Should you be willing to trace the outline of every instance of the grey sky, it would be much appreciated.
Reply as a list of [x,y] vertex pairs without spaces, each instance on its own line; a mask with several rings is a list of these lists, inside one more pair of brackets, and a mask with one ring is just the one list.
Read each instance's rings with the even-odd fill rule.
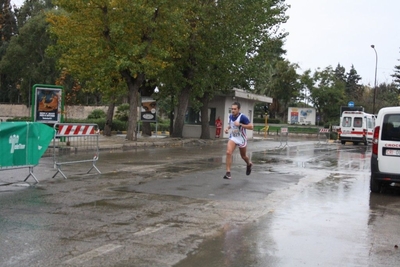
[[287,51],[287,59],[294,63],[298,63],[303,71],[307,69],[315,70],[319,67],[323,69],[330,65],[335,69],[339,62],[348,72],[353,64],[358,73],[362,78],[362,84],[374,85],[376,55],[370,45],[374,44],[378,57],[377,83],[386,82],[391,82],[394,66],[400,64],[400,33],[399,22],[400,0],[394,0],[300,0],[285,0],[291,7],[287,13],[290,17],[288,23],[283,26],[289,34],[285,47]]

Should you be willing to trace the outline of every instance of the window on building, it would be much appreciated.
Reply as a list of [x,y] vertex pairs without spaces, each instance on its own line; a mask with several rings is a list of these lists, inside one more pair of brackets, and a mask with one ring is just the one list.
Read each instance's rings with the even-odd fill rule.
[[[185,119],[185,123],[188,124],[193,124],[200,125],[202,120],[201,113],[200,111],[195,111],[193,108],[189,107],[186,113]],[[209,108],[208,110],[208,114],[209,118],[207,118],[209,123],[209,125],[215,125],[216,115],[216,108]]]

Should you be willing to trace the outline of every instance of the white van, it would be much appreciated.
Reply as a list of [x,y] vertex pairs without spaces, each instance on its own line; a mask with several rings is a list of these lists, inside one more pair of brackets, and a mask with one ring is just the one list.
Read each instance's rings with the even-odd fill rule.
[[372,142],[374,126],[375,126],[375,115],[371,114],[360,111],[344,111],[341,116],[340,125],[339,138],[342,144],[344,144],[347,142],[353,142],[354,146],[361,142],[366,145]]
[[400,111],[400,107],[387,107],[381,109],[377,115],[376,126],[374,130],[372,146],[371,165],[371,169],[370,188],[372,192],[380,192],[383,183],[391,184],[392,183],[400,183]]

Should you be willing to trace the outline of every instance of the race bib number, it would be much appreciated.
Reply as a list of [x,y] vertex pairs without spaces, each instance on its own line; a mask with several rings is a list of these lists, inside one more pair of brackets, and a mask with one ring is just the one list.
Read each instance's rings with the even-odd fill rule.
[[232,136],[235,137],[239,137],[240,136],[240,132],[239,129],[234,129],[232,132]]

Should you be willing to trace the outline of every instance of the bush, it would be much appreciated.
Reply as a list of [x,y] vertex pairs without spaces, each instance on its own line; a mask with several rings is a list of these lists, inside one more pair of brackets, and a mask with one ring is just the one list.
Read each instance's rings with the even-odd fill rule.
[[[157,132],[158,131],[163,131],[161,132],[169,131],[170,129],[170,125],[169,121],[164,121],[166,122],[159,122],[157,125]],[[151,123],[151,130],[154,131],[156,130],[155,127],[156,129],[156,123]]]
[[13,122],[26,121],[30,121],[28,122],[32,121],[31,117],[16,117],[8,119],[5,121],[9,122]]
[[282,122],[278,119],[268,119],[268,123],[279,124]]
[[[267,122],[270,123],[276,124],[280,124],[280,120],[278,119],[269,118]],[[253,121],[255,123],[265,123],[265,118],[254,118]]]
[[106,114],[103,110],[99,109],[97,109],[93,110],[88,116],[88,119],[95,119],[106,118]]
[[[114,119],[112,123],[111,130],[120,131],[127,131],[128,126],[128,122],[127,121],[123,121],[116,119]],[[104,129],[104,128],[105,127],[101,128]]]
[[116,110],[115,118],[118,120],[127,122],[129,118],[129,104],[125,103],[117,107],[117,112]]
[[[97,124],[100,130],[104,130],[105,126],[106,120],[105,118],[102,118],[98,119],[69,119],[64,122],[67,123],[72,123],[91,124]],[[126,131],[127,129],[127,122],[122,121],[115,119],[114,119],[111,126],[111,130],[116,131]]]

